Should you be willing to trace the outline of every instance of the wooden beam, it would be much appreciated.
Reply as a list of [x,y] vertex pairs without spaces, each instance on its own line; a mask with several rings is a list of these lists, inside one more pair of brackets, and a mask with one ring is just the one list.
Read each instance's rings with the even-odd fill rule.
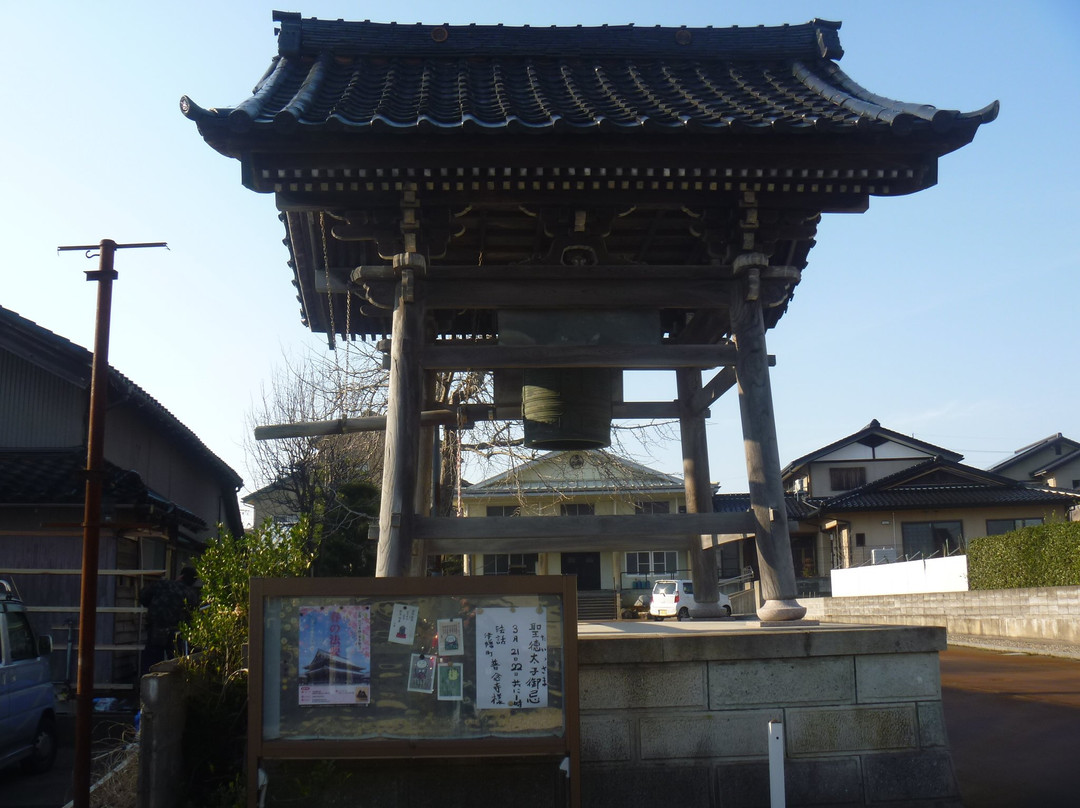
[[649,346],[612,345],[602,346],[509,346],[491,345],[429,346],[425,348],[421,361],[425,369],[442,370],[492,369],[539,367],[562,367],[571,368],[608,367],[628,369],[673,369],[683,367],[709,368],[735,364],[735,351],[730,345]]
[[[255,440],[270,440],[303,437],[315,437],[371,431],[383,431],[386,427],[386,416],[370,416],[290,424],[265,425],[254,428]],[[463,405],[456,409],[444,409],[426,410],[421,413],[421,426],[428,426],[438,424],[452,426],[462,423],[467,426],[476,421],[501,421],[520,420],[522,416],[520,407],[498,406],[483,403]],[[617,420],[673,420],[680,416],[676,402],[618,402],[613,404],[612,417]],[[25,532],[14,531],[11,535],[29,535]],[[0,535],[5,535],[5,531],[0,531]],[[704,416],[709,417],[706,409]]]
[[481,283],[443,282],[437,279],[426,281],[425,302],[429,309],[589,309],[645,309],[672,308],[676,309],[705,308],[723,309],[730,298],[731,281],[702,281],[654,279],[617,282],[584,277],[553,281],[538,280],[518,281],[499,280]]
[[[428,553],[443,555],[463,554],[561,552],[594,552],[667,550],[684,551],[688,545],[686,536],[668,537],[632,537],[613,543],[592,538],[568,537],[559,537],[544,540],[543,547],[538,546],[536,538],[473,538],[428,540],[424,543]],[[714,547],[710,542],[705,550]]]
[[[713,487],[709,480],[709,464],[705,418],[687,408],[680,417],[680,439],[682,451],[684,487],[687,515],[699,515],[709,513],[713,510],[712,495]],[[718,567],[715,553],[704,548],[700,535],[689,540],[688,552],[696,599],[703,604],[715,604],[718,600]],[[690,402],[702,388],[700,368],[681,368],[676,371],[677,391],[680,402]]]
[[736,374],[733,367],[728,366],[724,368],[702,387],[694,392],[687,402],[689,413],[698,413],[705,410],[736,384]]
[[688,537],[706,534],[739,534],[752,532],[755,524],[751,512],[738,513],[723,513],[526,517],[420,518],[414,523],[414,537],[427,540],[475,540],[482,543],[502,539],[519,539],[533,541],[531,552],[552,550],[548,544],[574,539],[569,546],[581,548],[584,543],[606,549],[627,548],[629,542],[644,541],[677,540],[680,548],[685,548]]

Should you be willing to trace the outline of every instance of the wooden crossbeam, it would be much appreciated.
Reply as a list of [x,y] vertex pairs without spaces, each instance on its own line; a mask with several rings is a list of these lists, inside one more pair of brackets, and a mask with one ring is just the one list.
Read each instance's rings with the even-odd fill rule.
[[476,345],[426,346],[421,359],[423,367],[429,370],[453,370],[545,367],[580,368],[601,367],[658,370],[686,367],[709,368],[734,365],[735,361],[735,347],[725,345],[682,345],[648,346],[615,345],[605,346],[520,346]]
[[574,549],[606,549],[615,550],[629,547],[631,542],[661,542],[671,540],[680,541],[683,548],[690,536],[752,533],[756,527],[751,513],[730,513],[560,516],[546,517],[420,518],[415,521],[414,538],[427,541],[477,542],[480,547],[502,540],[526,540],[534,542],[530,551],[553,550],[553,542]]

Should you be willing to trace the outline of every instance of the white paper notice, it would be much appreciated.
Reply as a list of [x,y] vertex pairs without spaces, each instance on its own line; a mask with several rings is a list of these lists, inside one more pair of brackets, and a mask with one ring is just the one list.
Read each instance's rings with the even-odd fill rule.
[[546,609],[485,608],[477,611],[476,625],[477,707],[483,709],[546,707],[548,702],[548,654]]

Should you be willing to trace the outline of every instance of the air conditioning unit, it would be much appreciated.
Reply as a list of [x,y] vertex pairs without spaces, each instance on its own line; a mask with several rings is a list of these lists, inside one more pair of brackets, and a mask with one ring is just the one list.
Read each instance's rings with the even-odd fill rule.
[[896,561],[898,556],[896,548],[890,547],[886,547],[871,550],[872,562],[874,565],[886,563],[891,563]]

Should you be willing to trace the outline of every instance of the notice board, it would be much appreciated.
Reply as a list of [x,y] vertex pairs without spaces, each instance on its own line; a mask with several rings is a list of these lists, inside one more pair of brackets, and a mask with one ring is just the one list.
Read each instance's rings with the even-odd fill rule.
[[549,756],[562,758],[569,777],[569,802],[578,805],[577,579],[572,576],[455,576],[424,578],[341,578],[251,579],[248,778],[249,805],[255,806],[257,771],[261,760],[416,758],[464,758]]

